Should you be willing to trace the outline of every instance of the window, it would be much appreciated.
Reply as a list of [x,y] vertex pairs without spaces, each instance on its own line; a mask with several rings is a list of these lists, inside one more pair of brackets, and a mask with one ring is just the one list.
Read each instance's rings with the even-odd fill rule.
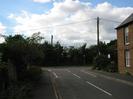
[[124,32],[125,44],[128,44],[129,42],[129,31],[128,27],[125,27]]
[[130,54],[129,50],[126,50],[125,53],[125,59],[126,67],[130,67]]

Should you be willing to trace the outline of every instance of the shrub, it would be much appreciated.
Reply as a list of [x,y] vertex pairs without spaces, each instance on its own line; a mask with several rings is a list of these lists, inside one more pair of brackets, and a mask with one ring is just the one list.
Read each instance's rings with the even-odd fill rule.
[[110,62],[108,58],[107,57],[107,56],[100,54],[102,55],[97,55],[94,60],[94,68],[99,70],[103,69],[101,70],[105,70]]
[[40,67],[34,66],[32,66],[26,71],[25,76],[27,79],[28,77],[28,80],[32,81],[36,81],[40,79],[41,78],[42,70]]

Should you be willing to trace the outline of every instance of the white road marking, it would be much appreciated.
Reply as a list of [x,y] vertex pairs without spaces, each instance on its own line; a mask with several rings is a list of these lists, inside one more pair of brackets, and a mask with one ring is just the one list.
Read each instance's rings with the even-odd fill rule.
[[72,74],[78,78],[79,78],[81,77],[73,73]]
[[50,72],[53,70],[49,69],[47,70]]
[[89,75],[93,77],[97,77],[95,74],[87,72],[83,70],[80,71],[82,72]]
[[112,94],[99,87],[87,81],[86,82],[86,83],[92,86],[105,93],[111,96],[112,96]]
[[54,72],[52,72],[55,77],[58,78],[57,74]]
[[81,77],[71,72],[70,70],[66,69],[67,72],[72,73],[72,75],[76,76],[77,78],[81,78]]
[[45,71],[47,69],[44,68],[40,68]]
[[67,72],[72,72],[70,70],[66,69]]

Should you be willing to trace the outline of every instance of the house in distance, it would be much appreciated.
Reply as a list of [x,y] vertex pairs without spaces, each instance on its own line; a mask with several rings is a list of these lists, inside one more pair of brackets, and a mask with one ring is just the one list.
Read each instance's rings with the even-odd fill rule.
[[129,73],[133,75],[133,13],[128,17],[116,28],[117,32],[117,41],[118,57],[118,68],[120,73]]

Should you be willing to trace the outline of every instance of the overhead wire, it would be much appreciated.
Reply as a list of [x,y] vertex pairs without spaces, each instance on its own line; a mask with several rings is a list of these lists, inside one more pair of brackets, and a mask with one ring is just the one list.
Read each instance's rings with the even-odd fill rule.
[[103,20],[112,22],[116,23],[120,23],[122,22],[110,19],[104,18],[99,18]]
[[[93,20],[96,20],[96,18],[93,18],[89,19],[80,21],[67,23],[63,24],[51,25],[52,26],[48,25],[50,26],[45,26],[37,27],[36,25],[36,28],[29,29],[21,30],[13,33],[15,33],[24,32],[36,30],[41,30],[39,29],[44,30],[49,30],[56,27],[61,27],[71,25],[83,23],[87,23]],[[99,19],[103,20],[116,23],[122,23],[118,21],[105,18],[101,18]],[[2,34],[2,33],[1,32],[1,34]],[[1,36],[1,35],[0,34],[0,36]]]
[[15,33],[22,32],[29,31],[41,29],[42,30],[46,29],[47,30],[51,29],[49,28],[59,27],[63,27],[64,26],[77,24],[82,23],[88,23],[90,21],[94,20],[94,18],[90,19],[89,19],[81,21],[74,22],[62,24],[53,25],[49,26],[43,26],[31,29],[26,29],[21,31],[21,30]]

